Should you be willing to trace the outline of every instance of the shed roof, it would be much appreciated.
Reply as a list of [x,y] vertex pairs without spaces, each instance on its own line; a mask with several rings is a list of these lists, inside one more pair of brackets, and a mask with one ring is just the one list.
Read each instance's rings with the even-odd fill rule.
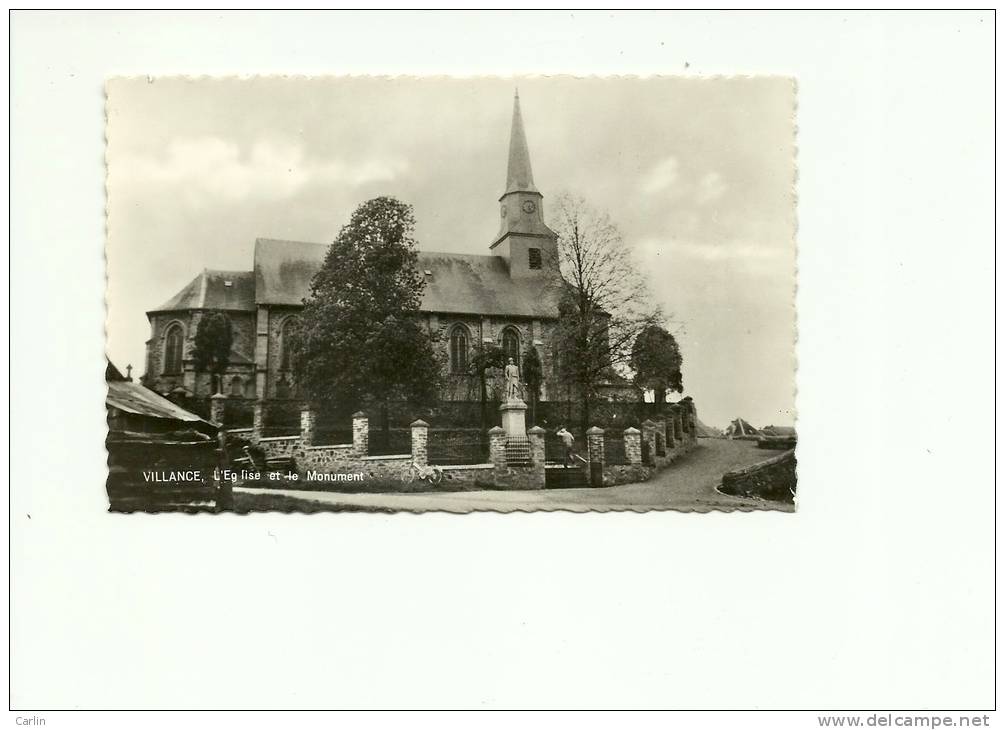
[[184,409],[149,389],[137,383],[126,381],[111,380],[107,382],[108,392],[106,401],[108,405],[129,413],[156,418],[211,425],[199,416]]

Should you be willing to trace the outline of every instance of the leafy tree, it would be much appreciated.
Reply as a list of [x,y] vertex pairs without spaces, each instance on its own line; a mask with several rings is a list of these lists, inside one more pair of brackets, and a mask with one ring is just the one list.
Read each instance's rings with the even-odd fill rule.
[[602,383],[621,378],[628,371],[633,343],[645,328],[658,324],[664,319],[658,306],[653,305],[646,280],[634,263],[619,230],[606,213],[591,208],[584,199],[563,195],[556,200],[554,221],[558,239],[558,262],[565,285],[560,300],[556,340],[563,355],[560,375],[572,382],[581,404],[581,424],[585,430],[590,425],[591,407]]
[[484,432],[488,427],[487,400],[487,371],[491,369],[501,369],[505,367],[507,360],[506,352],[500,347],[493,343],[479,343],[475,349],[475,353],[469,364],[469,371],[478,377],[479,387],[481,428]]
[[531,425],[536,425],[536,410],[540,395],[540,389],[544,378],[542,362],[535,346],[530,346],[525,351],[522,367],[523,379],[527,386],[530,401],[531,417]]
[[214,392],[222,392],[222,376],[228,366],[233,337],[232,323],[227,315],[219,312],[211,312],[204,315],[197,326],[192,354],[196,371],[203,372],[211,372]]
[[380,405],[384,433],[389,434],[388,403],[404,399],[417,406],[435,403],[443,380],[443,365],[435,347],[436,337],[422,321],[418,312],[425,283],[417,268],[417,246],[414,236],[414,218],[411,206],[390,197],[379,197],[360,204],[332,244],[319,271],[315,275],[299,321],[291,333],[294,372],[308,397],[335,401],[339,406],[354,409],[372,404]]
[[656,403],[665,403],[667,391],[682,392],[683,386],[681,369],[682,357],[679,346],[674,336],[665,329],[657,325],[651,325],[643,330],[636,339],[632,349],[630,365],[635,374],[634,381],[641,389],[654,389]]

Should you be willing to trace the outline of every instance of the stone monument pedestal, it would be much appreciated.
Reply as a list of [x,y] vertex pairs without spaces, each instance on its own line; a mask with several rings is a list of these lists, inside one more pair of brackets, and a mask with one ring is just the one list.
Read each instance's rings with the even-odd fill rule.
[[499,408],[501,415],[502,427],[509,439],[516,439],[527,440],[527,435],[525,421],[525,417],[527,406],[523,401],[518,399],[508,399],[501,404]]

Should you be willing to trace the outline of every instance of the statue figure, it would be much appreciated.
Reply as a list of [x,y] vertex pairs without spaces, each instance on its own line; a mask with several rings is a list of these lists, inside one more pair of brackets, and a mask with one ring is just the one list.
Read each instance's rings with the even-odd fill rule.
[[504,371],[506,386],[506,400],[518,400],[520,397],[520,390],[519,369],[512,357],[510,357]]

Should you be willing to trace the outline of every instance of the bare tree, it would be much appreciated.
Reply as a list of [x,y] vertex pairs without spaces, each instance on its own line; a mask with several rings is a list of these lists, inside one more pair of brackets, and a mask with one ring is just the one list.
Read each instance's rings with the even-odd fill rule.
[[662,324],[663,314],[651,297],[646,279],[634,262],[620,232],[607,213],[592,208],[583,198],[563,195],[556,200],[552,219],[558,238],[558,264],[564,281],[556,340],[561,351],[560,374],[572,382],[581,405],[581,426],[590,427],[591,411],[600,387],[606,382],[621,381],[629,374],[632,351],[636,338],[648,327]]

